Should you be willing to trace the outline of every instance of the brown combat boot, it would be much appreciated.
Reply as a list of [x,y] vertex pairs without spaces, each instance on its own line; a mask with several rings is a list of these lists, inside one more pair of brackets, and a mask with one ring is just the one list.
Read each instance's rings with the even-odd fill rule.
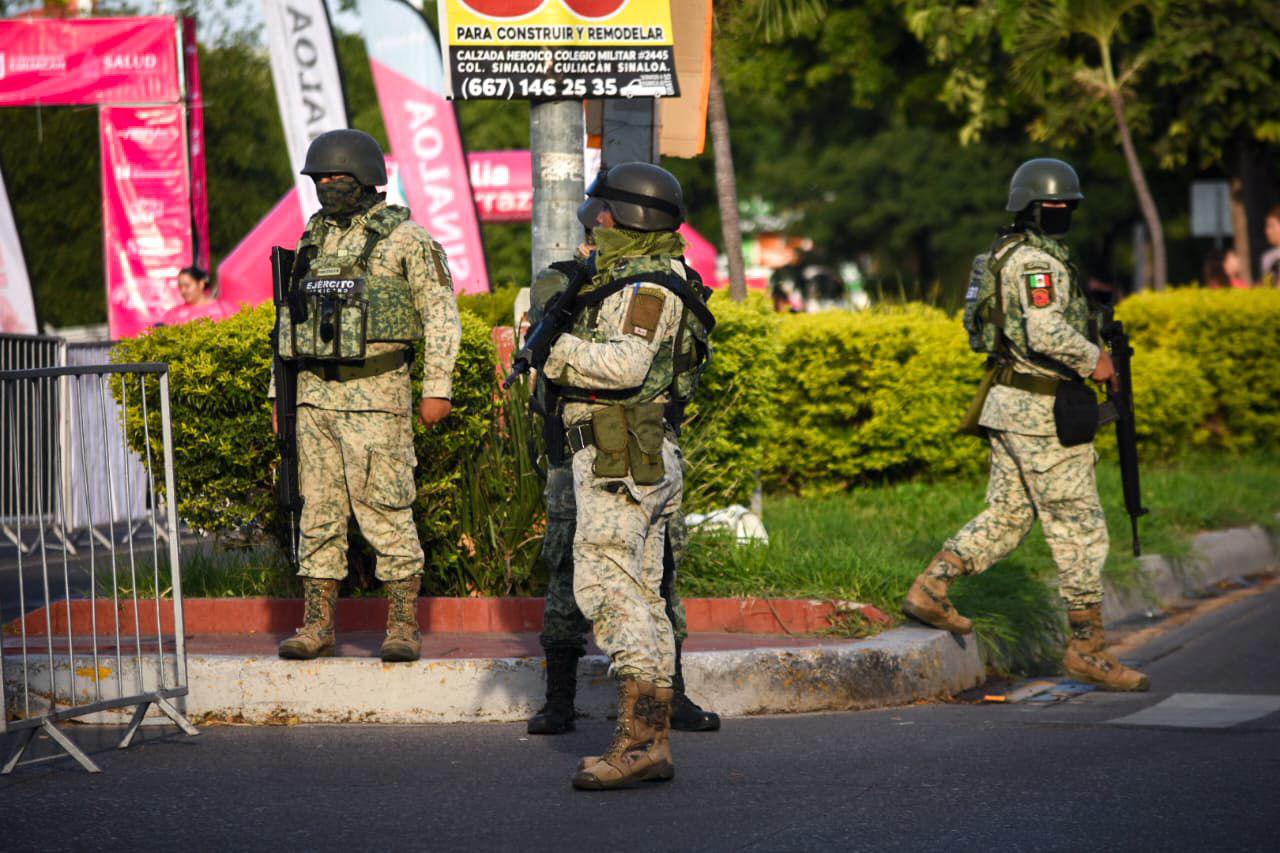
[[1064,656],[1064,668],[1072,677],[1110,691],[1142,692],[1149,688],[1149,680],[1146,675],[1122,664],[1107,651],[1101,616],[1101,608],[1097,606],[1083,610],[1069,611],[1068,615],[1072,637]]
[[417,600],[421,585],[421,577],[414,577],[384,583],[384,592],[389,602],[387,624],[387,634],[381,646],[380,657],[384,662],[407,662],[419,660],[421,643],[417,614]]
[[322,656],[332,656],[336,644],[335,619],[339,585],[338,580],[311,578],[303,578],[304,592],[304,626],[294,635],[281,642],[278,648],[279,658],[297,660],[309,660]]
[[642,781],[665,781],[674,778],[674,766],[669,745],[669,719],[673,690],[669,687],[658,687],[652,683],[629,679],[619,679],[619,713],[613,740],[603,755],[584,758],[572,780],[574,788],[589,790],[602,790],[626,787]]
[[902,605],[904,614],[936,628],[947,630],[957,634],[968,634],[973,628],[973,621],[960,615],[948,599],[948,589],[951,582],[966,572],[963,559],[954,553],[945,550],[939,552],[924,571],[916,578]]

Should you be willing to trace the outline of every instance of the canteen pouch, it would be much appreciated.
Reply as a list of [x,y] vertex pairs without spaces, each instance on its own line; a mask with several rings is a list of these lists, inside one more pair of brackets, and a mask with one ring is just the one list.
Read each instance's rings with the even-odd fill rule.
[[979,385],[974,398],[957,428],[957,433],[982,438],[986,436],[986,430],[980,426],[980,418],[998,369],[994,366],[986,371]]
[[1059,381],[1054,401],[1054,417],[1056,430],[1059,441],[1065,448],[1089,443],[1095,438],[1098,428],[1100,415],[1099,406],[1096,395],[1083,381]]
[[602,478],[624,478],[628,472],[628,455],[629,433],[625,409],[620,405],[614,405],[594,413],[591,417],[592,436],[597,451],[592,469],[595,476]]
[[632,478],[637,486],[653,485],[661,481],[665,472],[662,450],[665,431],[663,415],[665,408],[664,403],[644,403],[627,410],[630,427],[630,440],[627,447]]

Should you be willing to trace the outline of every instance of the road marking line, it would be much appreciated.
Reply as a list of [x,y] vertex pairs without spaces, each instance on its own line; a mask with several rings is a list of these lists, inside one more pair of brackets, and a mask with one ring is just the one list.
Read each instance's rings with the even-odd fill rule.
[[1266,716],[1280,710],[1280,695],[1247,695],[1178,693],[1137,713],[1109,721],[1117,725],[1158,726],[1185,728],[1225,728]]

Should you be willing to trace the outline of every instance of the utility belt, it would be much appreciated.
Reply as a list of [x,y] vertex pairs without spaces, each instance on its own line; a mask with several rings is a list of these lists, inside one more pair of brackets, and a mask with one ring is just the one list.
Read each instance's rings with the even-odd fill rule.
[[411,349],[400,349],[366,358],[359,362],[340,363],[324,360],[300,359],[300,368],[329,381],[347,381],[375,377],[395,370],[412,361],[413,354]]
[[593,413],[590,420],[569,426],[565,433],[565,442],[572,456],[590,445],[597,450],[592,471],[597,477],[615,479],[630,475],[637,486],[653,485],[661,481],[666,473],[662,452],[662,444],[667,428],[664,416],[665,403],[653,402],[632,406],[612,405]]
[[1096,394],[1083,380],[1051,377],[1016,372],[1011,365],[1007,364],[996,368],[992,383],[1014,388],[1035,394],[1054,398],[1054,419],[1057,436],[1062,446],[1069,447],[1089,443],[1094,439],[1104,414],[1100,409]]

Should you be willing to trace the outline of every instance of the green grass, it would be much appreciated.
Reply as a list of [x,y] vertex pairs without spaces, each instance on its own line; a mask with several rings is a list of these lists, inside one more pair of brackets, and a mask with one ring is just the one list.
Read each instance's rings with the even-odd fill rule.
[[[765,522],[771,537],[769,546],[737,548],[720,537],[695,535],[681,577],[681,593],[690,596],[768,595],[852,600],[872,604],[894,615],[911,582],[947,538],[983,507],[985,479],[930,483],[912,482],[860,489],[847,495],[823,498],[776,497],[765,501]],[[1254,523],[1274,524],[1274,514],[1280,507],[1280,454],[1258,453],[1236,457],[1205,453],[1166,467],[1150,467],[1143,471],[1144,500],[1151,513],[1142,519],[1143,553],[1186,554],[1191,536],[1200,531]],[[980,640],[993,666],[1002,670],[1028,669],[1057,657],[1064,621],[1056,593],[1052,560],[1038,525],[1020,549],[979,577],[964,578],[953,588],[958,609],[975,619]],[[1099,468],[1100,489],[1109,522],[1113,550],[1104,571],[1108,579],[1123,586],[1138,583],[1117,465],[1104,458]]]
[[[302,590],[300,582],[279,550],[273,546],[253,547],[227,547],[215,542],[210,548],[198,547],[184,552],[181,559],[183,598],[260,597],[301,598]],[[149,598],[155,595],[156,568],[151,559],[139,559],[136,568],[138,595]],[[117,585],[120,596],[133,595],[133,582],[126,560],[117,562]],[[159,582],[161,595],[171,595],[172,583],[168,557],[166,552],[161,555],[159,563]],[[100,571],[98,575],[99,595],[110,596],[112,587],[110,573]]]

